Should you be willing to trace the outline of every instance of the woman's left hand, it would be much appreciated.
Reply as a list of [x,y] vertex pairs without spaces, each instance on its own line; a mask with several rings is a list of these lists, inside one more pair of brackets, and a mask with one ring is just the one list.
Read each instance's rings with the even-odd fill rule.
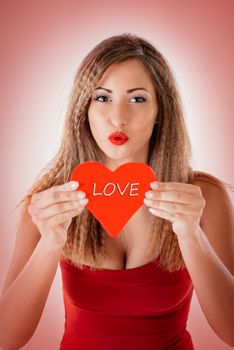
[[[144,204],[148,206],[151,213],[164,219],[171,221],[173,230],[178,236],[194,236],[198,230],[200,221],[205,205],[205,200],[202,194],[199,186],[185,183],[171,182],[152,182],[150,185],[153,191],[147,191],[145,194]],[[158,185],[156,188],[155,184]]]

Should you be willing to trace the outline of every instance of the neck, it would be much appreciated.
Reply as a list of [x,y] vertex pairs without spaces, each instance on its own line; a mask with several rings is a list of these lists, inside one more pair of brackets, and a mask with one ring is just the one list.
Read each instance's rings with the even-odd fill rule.
[[146,152],[142,152],[140,155],[139,153],[127,158],[117,159],[113,159],[106,156],[102,162],[107,168],[113,171],[123,164],[131,162],[140,162],[147,163],[148,159],[148,151]]

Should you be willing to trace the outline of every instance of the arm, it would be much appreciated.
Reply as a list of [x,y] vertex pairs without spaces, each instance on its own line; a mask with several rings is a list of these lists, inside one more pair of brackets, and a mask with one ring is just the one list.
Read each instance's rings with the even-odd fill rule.
[[234,319],[234,278],[230,272],[226,267],[212,248],[207,239],[207,238],[201,228],[194,238],[188,237],[179,239],[179,244],[187,269],[189,273],[200,305],[209,324],[218,336],[226,343],[231,346],[234,346],[234,335],[233,331]]
[[3,295],[0,301],[0,344],[10,350],[16,349],[20,348],[27,343],[32,336],[37,326],[42,314],[48,295],[52,283],[56,272],[58,263],[60,256],[60,249],[54,248],[43,238],[41,238],[34,251],[23,269],[11,285]]
[[4,285],[0,302],[0,346],[5,350],[14,350],[20,348],[27,343],[32,336],[40,319],[53,280],[55,275],[60,255],[61,248],[55,245],[46,238],[41,236],[40,232],[30,218],[25,222],[21,221],[17,233],[15,247],[11,263]]
[[144,202],[149,207],[149,211],[154,215],[161,217],[172,222],[173,231],[176,233],[181,252],[187,269],[189,273],[201,307],[208,322],[217,335],[225,342],[230,345],[234,345],[234,334],[233,330],[234,320],[234,316],[233,312],[234,306],[234,220],[232,204],[226,189],[217,178],[206,174],[199,178],[201,179],[196,178],[196,185],[192,184],[173,182],[154,182],[150,184],[153,191],[146,192]]
[[199,230],[194,235],[186,236],[178,236],[178,242],[187,268],[192,280],[199,303],[209,324],[218,336],[226,343],[231,346],[234,346],[234,333],[233,329],[234,325],[234,287],[233,242],[234,238],[233,231],[233,210],[231,202],[225,188],[200,183],[203,195],[206,201],[206,205],[201,220]]
[[21,347],[27,343],[33,334],[39,321],[45,305],[51,285],[53,281],[61,255],[63,247],[67,239],[67,231],[73,217],[79,215],[83,210],[89,199],[86,199],[82,204],[81,198],[85,198],[85,193],[81,191],[77,192],[78,183],[69,182],[61,185],[57,185],[33,195],[30,201],[31,205],[25,204],[26,212],[30,213],[25,221],[24,208],[16,238],[15,249],[4,287],[2,297],[0,301],[0,345],[6,350],[15,350]]

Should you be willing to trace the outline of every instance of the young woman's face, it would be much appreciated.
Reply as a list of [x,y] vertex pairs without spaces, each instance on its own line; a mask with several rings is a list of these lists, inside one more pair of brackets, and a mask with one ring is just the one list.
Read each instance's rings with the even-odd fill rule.
[[[145,162],[147,159],[149,142],[153,129],[154,123],[157,119],[158,108],[155,90],[150,78],[142,62],[136,59],[129,59],[129,60],[115,64],[109,67],[98,82],[93,90],[91,100],[88,111],[88,118],[92,134],[96,142],[100,149],[99,151],[103,160],[104,164],[122,163],[130,161],[136,161]],[[129,138],[126,143],[119,145],[113,144],[107,137],[115,131],[123,131]],[[138,89],[130,93],[126,91],[135,88],[143,88],[147,90]],[[108,92],[104,89],[110,89],[113,92]]]

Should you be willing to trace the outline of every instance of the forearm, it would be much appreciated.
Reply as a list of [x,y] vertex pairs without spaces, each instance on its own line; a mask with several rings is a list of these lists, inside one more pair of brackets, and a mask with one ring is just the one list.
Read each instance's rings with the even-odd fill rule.
[[198,233],[190,236],[178,237],[178,240],[185,264],[189,273],[198,299],[201,307],[208,322],[217,335],[226,343],[232,346],[234,345],[234,336],[233,332],[234,320],[234,316],[233,312],[234,308],[234,278],[230,272],[225,266],[213,249],[203,231],[199,229]]
[[0,346],[5,346],[6,349],[18,349],[28,342],[35,330],[42,314],[47,297],[56,272],[62,248],[54,247],[42,238],[38,243],[32,255],[20,273],[3,295],[0,301]]

